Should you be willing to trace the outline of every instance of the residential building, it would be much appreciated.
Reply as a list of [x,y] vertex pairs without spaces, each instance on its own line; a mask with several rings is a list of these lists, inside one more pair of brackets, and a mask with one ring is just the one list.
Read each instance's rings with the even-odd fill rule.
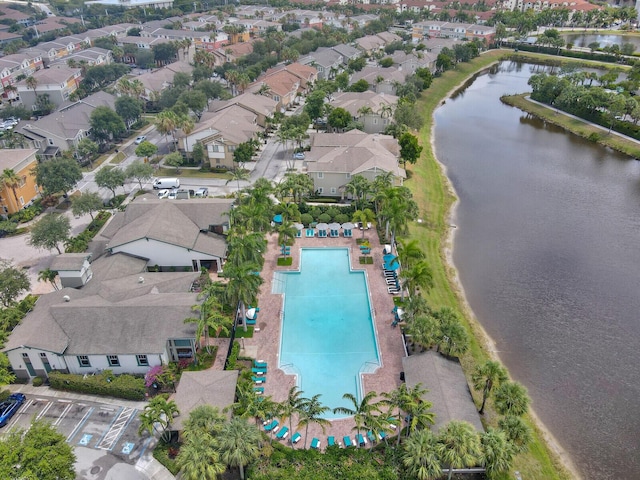
[[398,162],[400,149],[397,140],[391,136],[376,134],[371,135],[358,130],[352,130],[348,132],[338,134],[320,133],[311,135],[311,150],[307,153],[305,161],[307,174],[314,181],[314,189],[318,195],[344,198],[351,198],[345,187],[354,175],[361,175],[372,182],[380,174],[391,172],[394,177],[394,185],[402,185],[406,172],[400,167]]
[[17,40],[22,40],[22,35],[15,33],[0,31],[0,45],[4,45]]
[[10,100],[15,100],[18,96],[17,90],[13,84],[18,83],[18,78],[27,77],[44,67],[42,56],[39,54],[33,55],[20,53],[0,57],[0,79],[2,83],[3,95]]
[[262,94],[272,99],[278,103],[278,109],[284,111],[292,107],[297,100],[299,95],[306,93],[311,85],[316,81],[318,73],[316,69],[309,65],[303,65],[300,63],[294,63],[287,65],[282,65],[269,69],[262,75],[250,87],[250,91],[254,92],[262,91]]
[[422,68],[427,69],[433,73],[436,71],[436,65],[437,55],[427,51],[407,54],[404,50],[396,50],[390,57],[393,61],[395,66],[396,66],[407,75],[413,74],[417,69]]
[[209,108],[209,112],[220,112],[225,110],[232,106],[238,106],[256,115],[255,123],[262,128],[266,128],[270,119],[272,119],[277,110],[277,102],[266,96],[253,93],[245,93],[226,101],[211,101]]
[[194,67],[185,61],[177,61],[156,70],[151,70],[135,77],[138,80],[142,83],[145,88],[145,92],[143,95],[147,100],[151,100],[165,89],[173,85],[173,80],[176,73],[184,73],[191,75]]
[[92,253],[67,253],[56,256],[53,260],[49,268],[53,271],[57,272],[61,284],[63,288],[79,288],[87,284],[93,278],[93,271],[91,265]]
[[383,50],[386,45],[395,42],[402,41],[402,38],[395,34],[388,32],[382,32],[375,35],[369,35],[356,39],[356,43],[359,49],[368,54],[378,51]]
[[203,268],[219,272],[226,257],[226,240],[224,236],[229,226],[229,213],[233,199],[195,198],[188,201],[159,199],[153,194],[146,194],[138,197],[127,205],[125,212],[117,212],[103,231],[96,237],[96,241],[106,241],[105,248],[108,253],[123,253],[145,260],[148,268],[155,271],[188,271],[199,272]]
[[48,95],[50,102],[57,106],[68,100],[71,94],[77,89],[81,79],[81,68],[74,68],[62,65],[36,71],[30,77],[36,80],[35,88],[27,83],[27,78],[15,84],[22,103],[27,109],[37,110],[37,97],[44,95]]
[[173,0],[94,0],[85,2],[88,6],[94,4],[108,6],[115,6],[129,9],[130,8],[138,8],[171,9],[173,6]]
[[6,170],[12,170],[20,180],[17,185],[10,187],[0,180],[0,216],[15,213],[28,205],[38,195],[40,191],[35,179],[33,170],[37,164],[37,149],[2,149],[0,155],[0,174]]
[[51,62],[51,67],[60,65],[75,66],[82,66],[80,65],[93,66],[106,65],[112,63],[113,59],[112,52],[109,50],[97,47],[92,47],[74,53],[65,58]]
[[91,129],[90,122],[90,115],[97,106],[106,106],[115,110],[115,97],[105,92],[98,92],[76,102],[66,102],[55,112],[36,120],[28,120],[22,121],[14,128],[15,132],[24,136],[44,159],[51,158],[59,155],[64,151],[75,148],[80,140],[89,135]]
[[350,45],[344,44],[340,44],[332,47],[331,48],[342,56],[344,66],[348,65],[349,61],[357,59],[361,56],[361,52],[356,48]]
[[369,89],[377,93],[381,93],[395,95],[397,86],[404,84],[407,73],[397,67],[383,68],[368,66],[353,74],[350,80],[351,84],[363,79],[369,84]]
[[309,65],[316,69],[318,78],[328,80],[335,78],[336,75],[341,72],[345,64],[344,57],[337,51],[331,48],[322,47],[317,50],[298,62],[305,65]]
[[250,110],[236,104],[215,112],[207,112],[203,114],[200,121],[191,133],[179,139],[179,148],[186,152],[191,153],[196,143],[202,144],[205,148],[211,168],[220,168],[233,169],[235,165],[234,160],[234,152],[238,145],[257,138],[257,133],[263,130],[257,123],[257,115]]
[[345,92],[333,95],[330,105],[334,108],[342,108],[349,112],[353,120],[362,124],[364,132],[371,134],[383,132],[392,122],[393,114],[397,106],[398,98],[397,96],[369,91],[363,92]]
[[463,23],[429,20],[413,24],[412,33],[412,41],[417,42],[424,38],[441,38],[468,39],[476,39],[485,40],[488,44],[492,42],[495,35],[495,28],[487,26]]
[[37,376],[46,378],[51,371],[79,374],[89,374],[109,369],[115,374],[145,374],[151,367],[195,356],[195,325],[183,323],[185,319],[193,316],[192,306],[198,304],[198,294],[192,291],[199,272],[182,272],[164,273],[146,272],[146,260],[122,254],[99,257],[91,265],[92,279],[80,289],[68,288],[41,296],[32,310],[12,332],[3,350],[7,355],[13,370],[18,378],[27,379]]

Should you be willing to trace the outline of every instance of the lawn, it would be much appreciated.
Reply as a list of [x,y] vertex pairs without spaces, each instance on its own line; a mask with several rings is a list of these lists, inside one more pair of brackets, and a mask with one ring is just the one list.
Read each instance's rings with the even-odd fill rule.
[[[468,352],[460,359],[468,379],[475,367],[491,357],[484,332],[470,310],[458,285],[456,273],[447,260],[447,253],[451,247],[449,237],[451,228],[449,218],[451,207],[456,199],[448,181],[435,156],[432,144],[433,111],[454,91],[476,73],[505,58],[511,57],[513,53],[503,50],[488,52],[468,63],[458,64],[455,70],[447,71],[440,77],[436,78],[430,88],[424,92],[417,104],[425,119],[425,124],[419,133],[419,139],[424,148],[420,161],[409,168],[410,178],[405,184],[411,189],[420,209],[421,221],[410,226],[410,237],[417,240],[425,254],[433,272],[434,288],[427,294],[427,300],[434,309],[447,306],[458,312],[473,335]],[[571,478],[556,456],[552,454],[532,419],[527,418],[535,431],[535,439],[528,453],[519,455],[515,460],[513,469],[521,472],[523,478],[565,479]],[[487,425],[495,425],[497,418],[490,403],[484,418]]]

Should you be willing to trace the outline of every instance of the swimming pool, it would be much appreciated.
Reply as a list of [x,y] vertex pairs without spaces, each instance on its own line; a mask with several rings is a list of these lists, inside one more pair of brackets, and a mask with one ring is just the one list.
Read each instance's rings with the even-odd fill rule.
[[[279,362],[279,367],[288,373],[297,375],[297,384],[306,399],[321,393],[320,402],[332,409],[338,406],[354,407],[342,398],[343,394],[351,393],[361,400],[361,373],[373,373],[380,362],[365,271],[350,271],[349,248],[302,248],[301,253],[300,271],[274,273],[273,292],[284,294]],[[329,413],[325,418],[338,418],[342,416]]]

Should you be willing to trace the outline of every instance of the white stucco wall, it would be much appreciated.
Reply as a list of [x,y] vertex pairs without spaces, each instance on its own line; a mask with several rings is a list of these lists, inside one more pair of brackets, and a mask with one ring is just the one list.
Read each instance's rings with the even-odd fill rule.
[[110,366],[108,362],[107,355],[89,355],[90,367],[80,367],[77,357],[74,355],[64,356],[70,373],[80,374],[91,373],[98,371],[110,370],[116,375],[125,373],[136,374],[146,374],[150,367],[162,364],[164,359],[165,355],[151,354],[147,354],[149,366],[141,366],[137,364],[136,355],[117,355],[121,366],[117,367]]
[[156,265],[163,266],[170,266],[180,267],[185,266],[192,267],[192,260],[220,260],[215,256],[191,250],[178,246],[151,239],[142,239],[130,243],[113,248],[111,252],[116,253],[122,252],[149,259],[148,266],[152,266]]

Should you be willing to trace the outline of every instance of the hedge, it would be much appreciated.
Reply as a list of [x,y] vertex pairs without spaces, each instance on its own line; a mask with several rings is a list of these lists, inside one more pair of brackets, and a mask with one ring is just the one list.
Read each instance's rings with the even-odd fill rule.
[[144,400],[146,391],[144,379],[125,374],[116,376],[109,372],[93,375],[86,375],[66,374],[58,372],[49,372],[49,378],[50,386],[55,389],[80,393],[108,396],[130,400]]

